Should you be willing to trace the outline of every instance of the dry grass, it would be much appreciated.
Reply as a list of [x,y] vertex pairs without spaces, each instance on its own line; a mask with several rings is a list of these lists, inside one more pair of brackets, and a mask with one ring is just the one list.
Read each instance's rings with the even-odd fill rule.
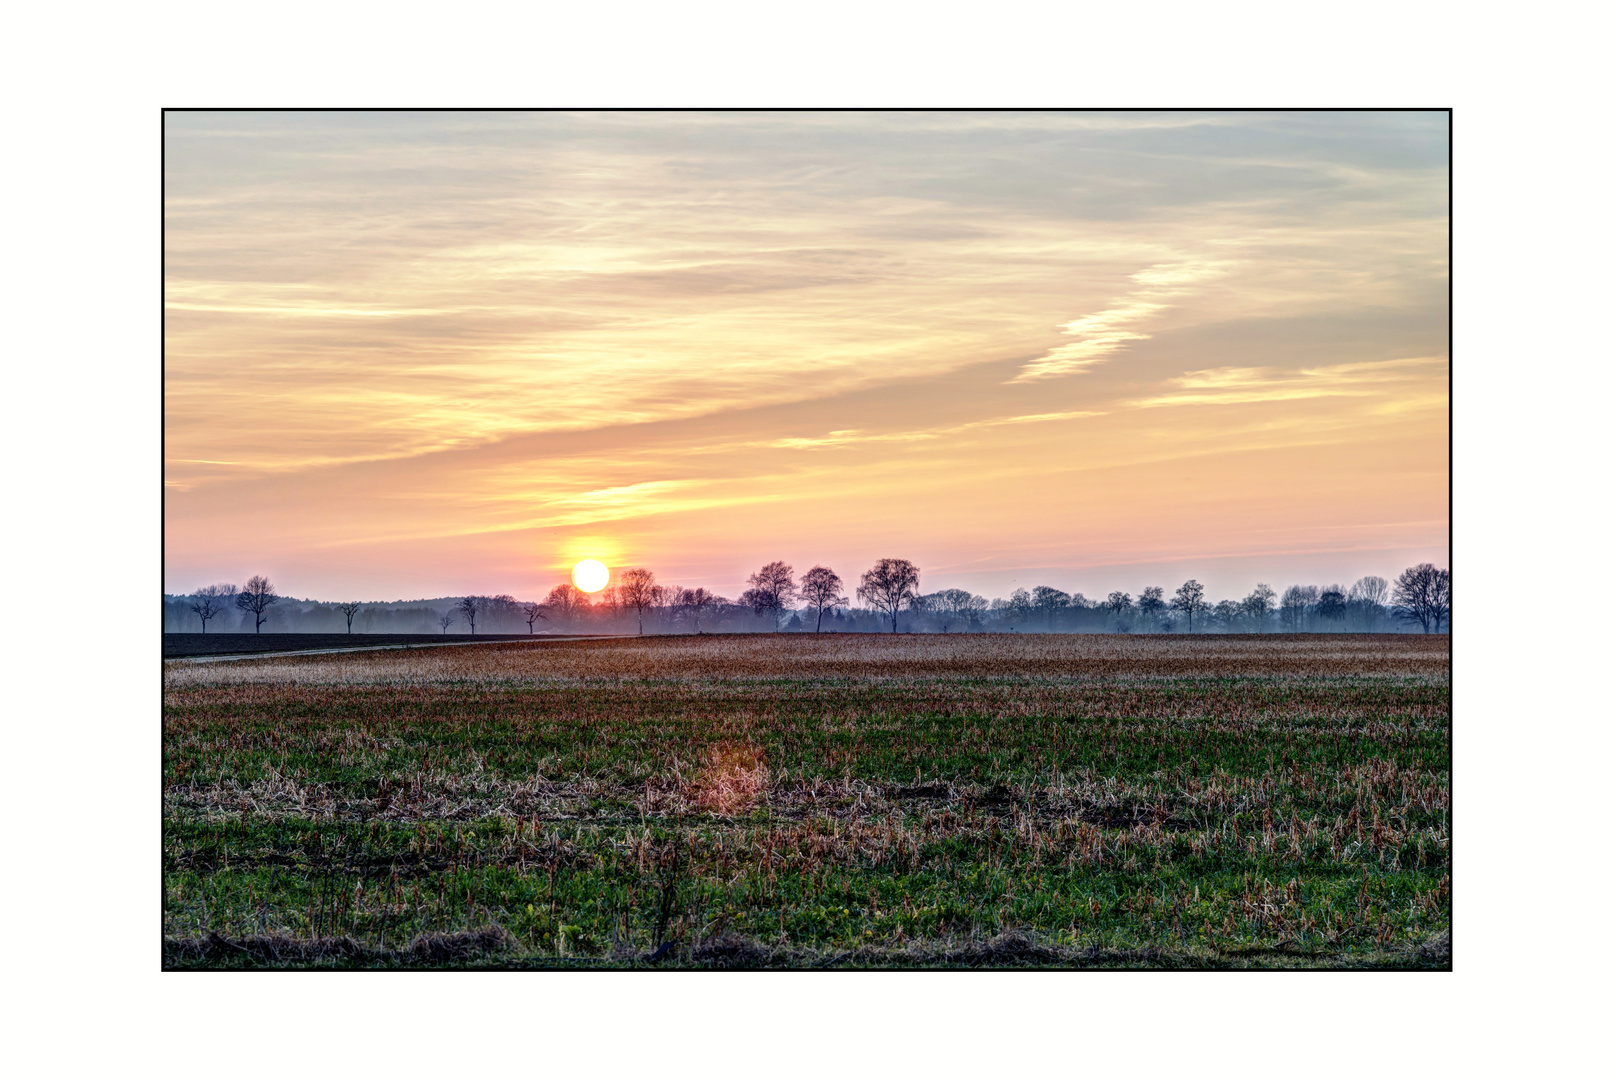
[[630,680],[715,681],[761,679],[797,680],[1103,678],[1258,677],[1441,677],[1450,674],[1449,637],[1416,635],[802,635],[669,636],[600,641],[526,642],[403,653],[385,652],[165,666],[164,685],[171,688],[241,683],[355,685],[414,685],[440,683],[580,682]]

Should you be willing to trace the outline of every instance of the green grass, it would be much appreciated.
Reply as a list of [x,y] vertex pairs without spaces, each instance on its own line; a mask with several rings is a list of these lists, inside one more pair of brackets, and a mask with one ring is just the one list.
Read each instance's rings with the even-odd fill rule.
[[[165,961],[170,967],[771,966],[1450,967],[1449,677],[1426,674],[1139,676],[1018,675],[1013,677],[851,677],[637,678],[632,656],[607,677],[543,679],[524,671],[404,685],[265,680],[172,685],[165,698]],[[795,648],[790,638],[745,647]]]

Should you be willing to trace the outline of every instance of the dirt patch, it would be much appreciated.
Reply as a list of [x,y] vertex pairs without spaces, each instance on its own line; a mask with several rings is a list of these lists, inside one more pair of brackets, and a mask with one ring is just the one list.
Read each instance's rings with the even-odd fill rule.
[[773,952],[752,941],[734,936],[724,936],[700,944],[691,951],[691,960],[702,966],[721,969],[741,969],[767,967],[774,958]]
[[1192,823],[1179,817],[1173,816],[1167,807],[1159,805],[1102,805],[1083,808],[1077,815],[1083,821],[1105,828],[1128,829],[1158,827],[1168,831],[1183,831],[1193,828]]
[[508,949],[514,942],[507,932],[496,926],[458,933],[423,935],[403,949],[368,948],[349,938],[297,938],[271,935],[230,939],[214,932],[200,938],[165,938],[163,952],[165,968],[234,963],[252,967],[301,966],[369,966],[373,965],[438,966],[488,957]]

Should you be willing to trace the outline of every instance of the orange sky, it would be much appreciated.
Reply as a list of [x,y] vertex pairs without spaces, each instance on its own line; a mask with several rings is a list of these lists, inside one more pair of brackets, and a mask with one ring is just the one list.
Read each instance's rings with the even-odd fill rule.
[[734,596],[762,562],[828,563],[850,581],[882,555],[914,559],[925,591],[959,585],[990,596],[1041,583],[1093,595],[1198,577],[1215,598],[1244,595],[1253,584],[1329,583],[1447,558],[1448,164],[1445,114],[168,114],[166,125],[165,588],[171,592],[266,572],[287,595],[381,600],[491,591],[537,598],[585,556]]

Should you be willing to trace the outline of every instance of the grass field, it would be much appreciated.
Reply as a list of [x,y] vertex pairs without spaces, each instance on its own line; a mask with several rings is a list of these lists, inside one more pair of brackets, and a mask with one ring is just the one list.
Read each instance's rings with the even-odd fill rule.
[[536,643],[164,665],[164,962],[166,967],[781,967],[1450,968],[1450,655],[1446,636],[746,635]]

